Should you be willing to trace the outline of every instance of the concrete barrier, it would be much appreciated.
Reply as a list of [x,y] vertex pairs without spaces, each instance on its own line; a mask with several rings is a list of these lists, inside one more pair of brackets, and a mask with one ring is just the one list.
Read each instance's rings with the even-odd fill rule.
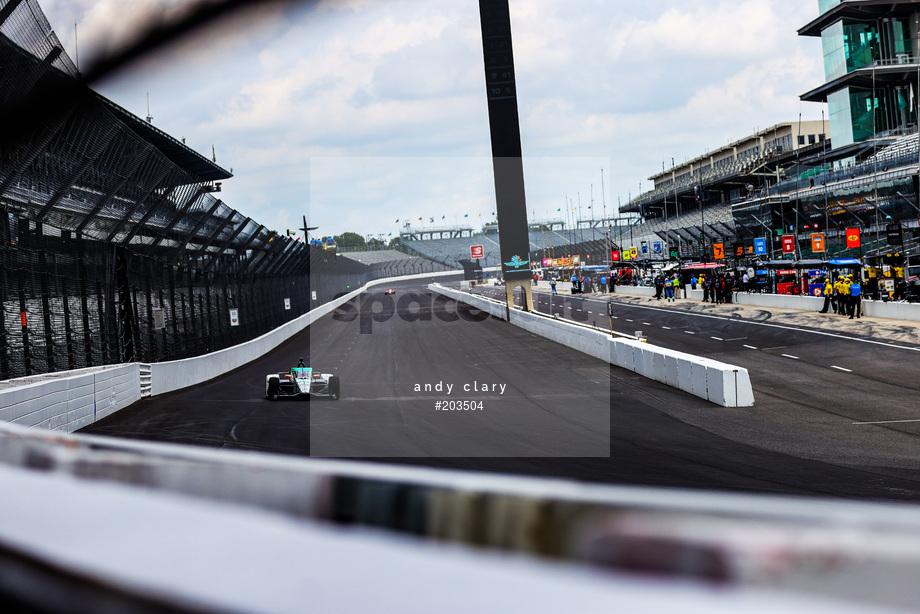
[[[681,390],[725,407],[745,407],[754,405],[754,397],[749,375],[746,369],[732,365],[652,345],[635,339],[611,336],[609,332],[539,314],[516,310],[510,310],[510,323],[538,335],[636,373],[653,380]],[[488,298],[431,284],[428,289],[467,304],[507,321],[509,314],[505,304]]]
[[24,426],[71,433],[128,406],[140,398],[139,364],[131,363],[14,379],[3,382],[3,387],[0,391],[0,420]]
[[[655,292],[655,288],[651,286],[618,286],[615,287],[613,294],[622,294],[630,296],[654,296]],[[557,282],[557,293],[565,295],[571,294],[571,282]],[[539,281],[537,287],[543,290],[550,290],[549,282],[545,281]]]
[[[742,292],[733,294],[733,301],[738,304],[750,306],[787,309],[818,312],[823,306],[825,300],[821,297],[817,297],[797,295],[785,295],[762,293],[750,293]],[[920,321],[920,304],[902,302],[878,301],[863,299],[861,303],[862,314],[868,316],[889,319],[916,321]],[[701,301],[703,296],[702,289],[692,290],[688,289],[688,298]]]

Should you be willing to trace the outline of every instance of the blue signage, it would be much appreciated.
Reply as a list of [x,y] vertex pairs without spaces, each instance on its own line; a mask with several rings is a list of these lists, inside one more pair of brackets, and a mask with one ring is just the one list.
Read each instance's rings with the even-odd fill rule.
[[662,249],[662,245],[661,241],[657,241],[653,242],[653,252],[657,254],[661,253]]
[[756,255],[764,255],[767,253],[766,242],[766,238],[754,238],[754,250]]

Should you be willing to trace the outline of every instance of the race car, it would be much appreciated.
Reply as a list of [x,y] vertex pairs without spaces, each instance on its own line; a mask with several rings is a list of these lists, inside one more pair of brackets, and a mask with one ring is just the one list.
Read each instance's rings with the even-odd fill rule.
[[391,295],[396,293],[395,289],[389,288],[385,290],[385,295]]
[[314,372],[312,368],[308,367],[301,360],[298,366],[285,373],[272,373],[267,375],[265,381],[266,398],[273,401],[283,397],[296,397],[325,396],[335,400],[340,399],[340,384],[339,377],[333,374]]

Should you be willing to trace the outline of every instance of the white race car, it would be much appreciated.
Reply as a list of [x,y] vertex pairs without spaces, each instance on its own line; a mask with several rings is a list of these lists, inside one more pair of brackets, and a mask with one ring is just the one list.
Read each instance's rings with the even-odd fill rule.
[[268,374],[265,381],[266,397],[270,400],[276,400],[283,397],[293,397],[326,396],[334,400],[338,400],[340,396],[340,384],[339,377],[333,374],[314,372],[312,368],[305,366],[302,360],[300,364],[286,373],[276,373]]

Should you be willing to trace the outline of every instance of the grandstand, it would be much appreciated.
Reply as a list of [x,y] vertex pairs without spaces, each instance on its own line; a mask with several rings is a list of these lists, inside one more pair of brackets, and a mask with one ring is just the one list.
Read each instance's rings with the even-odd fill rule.
[[[642,220],[634,215],[611,220],[582,220],[580,228],[567,229],[562,221],[532,223],[528,238],[532,258],[537,253],[549,255],[553,253],[592,255],[592,258],[602,258],[607,250],[607,227],[600,224],[611,222],[620,225],[619,233],[628,232],[623,229]],[[493,231],[487,234],[475,234],[467,236],[459,236],[458,229],[453,229],[452,238],[413,239],[402,235],[403,247],[411,253],[430,259],[452,268],[461,268],[460,260],[469,258],[471,246],[479,245],[483,247],[484,256],[479,263],[485,267],[499,266],[501,261],[499,232]],[[429,236],[427,232],[415,232],[416,237]],[[613,231],[610,236],[611,240],[618,231]]]
[[[655,241],[663,241],[663,255],[667,257],[669,247],[677,247],[682,258],[698,258],[703,256],[708,245],[710,249],[713,243],[733,243],[736,239],[736,229],[732,214],[732,207],[728,204],[715,204],[696,211],[683,213],[667,220],[656,218],[646,220],[634,226],[629,236],[622,238],[620,242],[628,247],[639,246],[644,241],[650,244]],[[700,240],[701,235],[706,239],[703,244]],[[705,253],[706,258],[711,254]]]
[[341,253],[338,257],[365,265],[369,280],[402,275],[420,274],[430,272],[453,270],[459,267],[433,260],[424,256],[413,256],[395,249],[380,249],[382,250],[360,251]]
[[334,244],[309,245],[271,230],[239,212],[215,196],[232,174],[166,133],[90,89],[68,57],[35,0],[0,2],[0,63],[3,79],[0,97],[0,209],[5,218],[0,227],[0,379],[132,361],[151,362],[178,359],[225,348],[256,337],[369,280],[392,274],[438,270],[439,265],[412,257],[399,265],[367,264],[337,256]]

